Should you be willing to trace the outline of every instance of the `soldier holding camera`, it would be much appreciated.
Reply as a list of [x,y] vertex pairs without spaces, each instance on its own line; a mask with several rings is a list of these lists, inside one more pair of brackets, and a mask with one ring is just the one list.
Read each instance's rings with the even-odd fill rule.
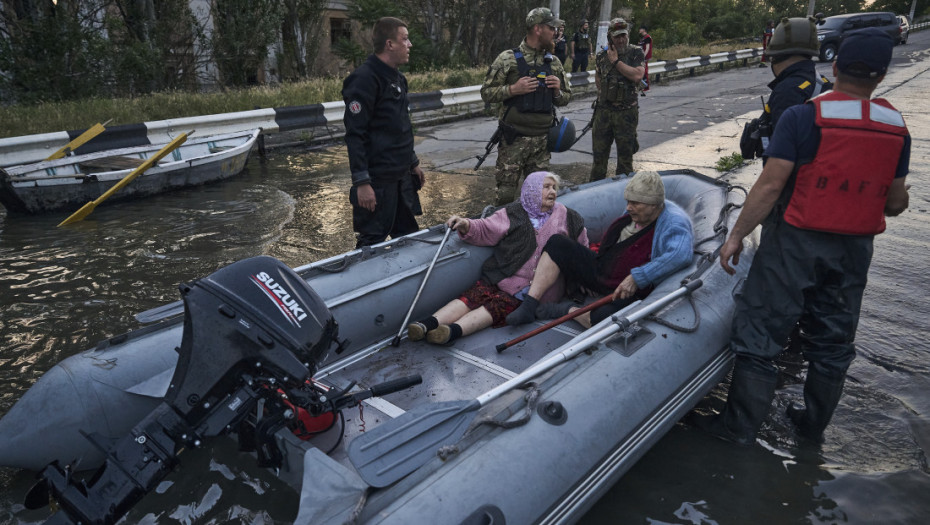
[[491,65],[480,91],[485,103],[503,103],[500,112],[500,130],[502,135],[497,158],[497,205],[508,204],[514,200],[520,179],[533,172],[548,171],[550,155],[547,145],[547,137],[554,120],[554,106],[566,106],[572,97],[562,64],[549,53],[556,31],[564,22],[556,18],[548,8],[535,8],[528,13],[526,20],[527,34],[519,47],[502,52]]

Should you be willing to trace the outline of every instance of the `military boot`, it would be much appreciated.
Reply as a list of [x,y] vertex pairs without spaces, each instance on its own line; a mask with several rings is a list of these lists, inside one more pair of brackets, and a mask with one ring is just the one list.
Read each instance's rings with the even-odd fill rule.
[[792,402],[785,411],[796,427],[797,436],[815,443],[820,444],[824,442],[823,433],[830,421],[841,397],[845,379],[845,375],[838,379],[829,377],[810,366],[804,388],[804,406]]

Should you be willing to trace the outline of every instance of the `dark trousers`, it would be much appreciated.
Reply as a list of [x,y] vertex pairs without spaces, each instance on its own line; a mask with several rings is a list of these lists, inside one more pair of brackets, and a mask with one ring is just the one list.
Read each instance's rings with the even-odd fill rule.
[[411,177],[407,175],[398,180],[387,182],[372,182],[371,186],[375,193],[377,204],[373,213],[359,206],[356,186],[350,189],[350,202],[353,207],[353,230],[358,233],[357,248],[383,242],[388,236],[394,238],[420,230],[414,215],[422,213],[418,196]]
[[587,71],[589,58],[589,53],[587,52],[574,53],[573,58],[572,68],[571,72],[573,73],[581,71]]
[[[614,293],[614,288],[604,283],[597,271],[598,267],[596,255],[593,251],[574,240],[562,235],[552,235],[548,241],[543,251],[548,253],[566,280],[568,290],[583,288],[600,295],[608,295]],[[636,296],[630,298],[617,300],[597,308],[590,312],[592,325],[596,324],[610,316],[638,299]]]
[[737,297],[731,344],[740,365],[759,374],[772,376],[777,373],[773,360],[783,349],[796,324],[800,327],[801,349],[810,366],[826,377],[842,379],[855,356],[854,340],[859,318],[860,308],[872,254],[872,236],[849,236],[803,230],[770,218],[764,224],[760,247],[754,258],[742,294]]

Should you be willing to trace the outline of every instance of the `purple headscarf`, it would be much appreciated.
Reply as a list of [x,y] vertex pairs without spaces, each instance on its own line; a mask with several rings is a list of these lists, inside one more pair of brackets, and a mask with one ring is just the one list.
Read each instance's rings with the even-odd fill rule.
[[556,179],[550,172],[542,171],[530,173],[525,179],[521,191],[520,201],[522,206],[528,214],[531,221],[535,228],[540,229],[551,215],[552,210],[545,212],[541,211],[542,193],[544,182],[547,177]]

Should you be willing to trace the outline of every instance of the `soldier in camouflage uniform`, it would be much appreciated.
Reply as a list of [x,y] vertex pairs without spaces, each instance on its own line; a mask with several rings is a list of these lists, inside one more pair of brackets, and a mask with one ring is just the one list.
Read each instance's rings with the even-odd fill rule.
[[643,50],[639,47],[629,45],[629,24],[621,18],[611,20],[608,31],[610,46],[596,55],[596,82],[598,93],[592,135],[593,162],[590,181],[600,180],[605,177],[612,143],[617,143],[617,174],[633,172],[633,155],[639,148],[637,137],[638,116],[638,87],[645,71]]
[[497,185],[497,206],[513,202],[521,179],[531,172],[548,171],[550,154],[547,148],[547,133],[553,123],[554,107],[567,105],[572,97],[562,64],[549,53],[556,30],[563,22],[555,17],[548,8],[535,8],[529,12],[526,19],[527,35],[518,48],[502,52],[491,65],[481,88],[482,99],[488,103],[502,103],[499,115],[502,137],[498,150],[496,179]]

